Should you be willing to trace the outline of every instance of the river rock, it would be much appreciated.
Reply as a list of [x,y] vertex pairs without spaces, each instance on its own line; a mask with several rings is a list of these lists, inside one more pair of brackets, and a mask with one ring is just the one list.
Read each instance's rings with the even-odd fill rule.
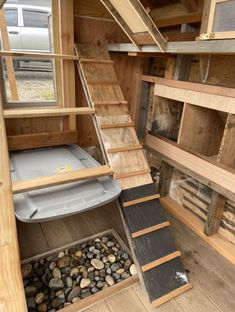
[[32,266],[29,262],[28,264],[24,264],[21,268],[22,276],[23,279],[25,279],[31,275],[33,267]]
[[47,312],[48,308],[47,310],[47,304],[43,303],[42,303],[37,306],[37,310],[40,312]]
[[115,282],[113,278],[111,277],[113,276],[107,275],[105,278],[106,283],[110,286],[112,286]]
[[61,273],[59,269],[58,268],[54,268],[52,272],[52,276],[55,278],[61,279]]
[[72,303],[73,303],[77,302],[81,300],[79,297],[75,297],[74,299],[73,297]]
[[122,268],[121,268],[117,270],[116,273],[121,275],[121,274],[125,272],[126,271]]
[[82,256],[82,251],[80,250],[78,250],[75,254],[76,257],[81,258]]
[[42,303],[45,297],[44,293],[40,292],[42,293],[38,293],[35,297],[35,302],[38,304]]
[[35,295],[37,292],[37,288],[34,286],[27,286],[25,289],[25,293],[26,297],[30,297]]
[[130,274],[127,272],[123,272],[121,275],[122,280],[123,279],[126,279],[130,277]]
[[62,258],[66,255],[65,254],[62,250],[60,253],[59,251],[58,258]]
[[63,281],[60,279],[56,278],[52,278],[49,282],[49,288],[56,291],[62,289],[63,289],[64,285]]
[[68,296],[67,300],[68,302],[72,302],[72,301],[75,297],[79,297],[81,293],[81,288],[79,286],[75,286],[71,291]]
[[104,267],[104,263],[100,260],[96,259],[92,259],[91,261],[91,265],[95,267],[94,268],[98,270],[102,270]]
[[114,273],[115,272],[121,268],[122,268],[122,267],[121,263],[117,262],[116,262],[111,265],[111,269]]
[[107,257],[109,262],[112,264],[113,263],[116,261],[116,256],[113,254],[109,254]]
[[65,268],[65,267],[69,266],[69,265],[71,258],[69,256],[65,256],[61,258],[60,258],[57,263],[57,267],[60,268]]
[[28,310],[31,311],[36,309],[36,305],[35,301],[33,297],[30,297],[26,299]]
[[72,277],[79,274],[79,269],[77,267],[73,268],[70,272],[70,276]]
[[63,302],[63,300],[57,297],[58,298],[54,298],[51,303],[51,306],[56,309],[60,307],[60,306]]
[[136,274],[137,274],[137,272],[135,264],[132,264],[129,269],[130,273],[132,276]]
[[82,278],[81,283],[80,281],[80,286],[82,289],[87,287],[91,284],[91,280],[88,278]]
[[131,259],[127,259],[124,264],[123,268],[126,270],[130,270],[129,269],[132,263]]
[[66,276],[66,283],[67,287],[72,287],[73,283],[72,279],[69,275],[67,278]]
[[50,270],[52,270],[56,267],[56,263],[53,261],[51,262],[50,262],[49,266]]

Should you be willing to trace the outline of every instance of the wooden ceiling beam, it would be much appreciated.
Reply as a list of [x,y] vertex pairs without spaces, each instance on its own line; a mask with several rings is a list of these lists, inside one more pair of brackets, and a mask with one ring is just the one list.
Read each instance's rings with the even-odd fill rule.
[[181,3],[186,7],[189,12],[193,12],[197,11],[198,5],[198,4],[197,0],[180,0]]

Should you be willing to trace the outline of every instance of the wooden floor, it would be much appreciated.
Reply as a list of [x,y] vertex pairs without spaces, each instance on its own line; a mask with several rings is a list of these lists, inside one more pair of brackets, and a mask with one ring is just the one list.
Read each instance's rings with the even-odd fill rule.
[[[172,217],[169,218],[172,224],[171,229],[177,245],[178,249],[182,251],[182,260],[187,270],[190,281],[193,285],[193,289],[163,305],[156,309],[150,307],[139,284],[121,292],[87,309],[86,312],[152,312],[156,311],[161,312],[215,312],[219,311],[230,312],[235,311],[235,267],[216,252],[180,222]],[[21,255],[23,259],[49,250],[114,227],[119,234],[126,241],[124,231],[117,207],[112,204],[88,212],[67,218],[39,224],[29,224],[18,222],[18,232]]]

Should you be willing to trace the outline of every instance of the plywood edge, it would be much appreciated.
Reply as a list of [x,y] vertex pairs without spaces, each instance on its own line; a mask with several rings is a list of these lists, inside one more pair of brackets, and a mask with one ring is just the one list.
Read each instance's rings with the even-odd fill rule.
[[164,208],[168,210],[172,214],[185,224],[192,230],[201,238],[205,241],[219,253],[233,264],[235,265],[235,246],[224,238],[218,233],[211,236],[207,236],[204,232],[204,222],[203,222],[174,200],[169,197],[164,197],[160,199],[160,201]]

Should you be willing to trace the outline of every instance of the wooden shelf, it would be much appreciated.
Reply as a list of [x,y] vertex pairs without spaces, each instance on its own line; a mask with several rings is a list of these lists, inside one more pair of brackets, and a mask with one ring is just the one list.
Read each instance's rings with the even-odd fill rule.
[[23,118],[27,118],[48,117],[64,116],[75,115],[90,115],[95,113],[95,110],[87,107],[79,107],[75,108],[50,108],[20,109],[5,109],[4,112],[4,119]]

